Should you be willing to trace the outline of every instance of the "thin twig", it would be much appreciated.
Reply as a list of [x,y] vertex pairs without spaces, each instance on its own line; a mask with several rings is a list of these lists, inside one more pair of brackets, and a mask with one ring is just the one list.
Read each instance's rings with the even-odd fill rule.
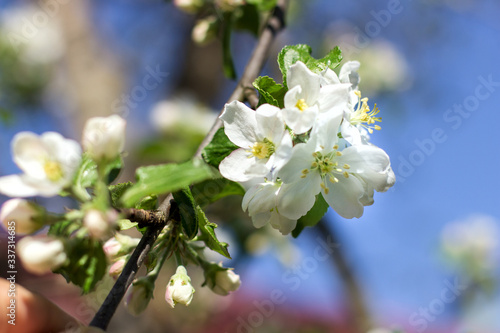
[[169,219],[177,214],[177,207],[171,194],[167,198],[169,201],[169,209],[164,213],[165,219],[164,223],[155,224],[148,227],[136,248],[127,262],[120,275],[98,311],[89,325],[106,330],[109,323],[130,284],[132,283],[138,270],[154,244],[161,231]]
[[[149,227],[143,236],[140,242],[134,251],[101,307],[89,325],[106,330],[109,323],[124,295],[127,289],[133,281],[138,270],[156,240],[156,239],[170,217],[175,203],[170,193],[165,200],[159,206],[159,212],[164,214],[164,222],[160,221]],[[279,0],[261,35],[250,59],[237,86],[228,100],[228,102],[235,100],[243,101],[245,98],[244,89],[252,84],[253,80],[258,76],[262,68],[267,57],[268,52],[275,35],[284,28],[284,14],[289,0]],[[222,125],[221,121],[218,117],[212,128],[198,148],[194,156],[196,158],[201,158],[201,154],[206,145],[211,141],[215,133]],[[138,214],[136,218],[141,219],[145,217],[144,212],[132,211],[128,213]]]
[[[372,328],[372,321],[365,301],[363,295],[362,289],[357,280],[349,264],[341,247],[339,245],[332,253],[331,259],[338,271],[339,276],[343,285],[350,304],[350,308],[353,318],[352,322],[355,326],[356,332],[363,333]],[[316,230],[325,240],[329,238],[332,243],[339,244],[340,242],[339,238],[333,226],[327,224],[326,219],[322,219],[318,224]]]

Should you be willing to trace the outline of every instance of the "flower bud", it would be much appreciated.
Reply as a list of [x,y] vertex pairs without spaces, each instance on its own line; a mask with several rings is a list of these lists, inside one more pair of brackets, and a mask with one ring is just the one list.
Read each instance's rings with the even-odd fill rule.
[[180,9],[180,10],[193,14],[198,12],[198,10],[202,8],[204,4],[202,0],[174,0],[174,5]]
[[37,274],[42,274],[47,273],[61,266],[66,261],[67,257],[64,251],[64,244],[60,240],[49,237],[45,237],[41,238],[37,237],[29,237],[29,236],[20,240],[17,245],[18,253],[27,271]]
[[119,234],[121,233],[116,233],[114,237],[111,238],[103,244],[103,249],[108,259],[112,260],[122,255],[127,254],[134,248],[137,246],[140,240],[139,238],[135,238],[125,235]]
[[86,123],[83,131],[82,144],[86,152],[96,161],[111,160],[119,156],[119,154],[123,151],[125,142],[125,133],[126,121],[118,115],[113,115],[107,118],[99,117],[90,118]]
[[176,274],[173,275],[167,285],[165,297],[166,301],[174,308],[177,303],[183,304],[187,306],[191,303],[195,290],[190,283],[191,279],[187,274],[187,272],[184,266],[181,265],[177,267]]
[[132,315],[137,316],[141,314],[147,307],[153,295],[154,286],[147,278],[143,278],[135,281],[128,289],[125,296],[125,304],[128,310]]
[[92,210],[87,211],[84,217],[83,221],[83,225],[87,228],[88,232],[92,238],[102,240],[108,238],[112,233],[118,217],[117,213],[113,210],[109,210],[108,212],[104,212],[94,209],[90,209]]
[[206,44],[212,41],[216,38],[218,29],[217,18],[214,16],[210,16],[208,17],[197,21],[192,31],[192,38],[195,43],[202,45]]
[[[15,199],[10,199],[3,204],[0,211],[0,219],[6,229],[9,225],[9,222],[15,221],[15,231],[19,234],[30,234],[40,229],[43,225],[43,221],[46,213],[44,208],[32,202],[22,199],[17,198]],[[13,226],[12,222],[9,226]]]
[[125,258],[122,258],[117,261],[113,263],[109,269],[108,273],[113,279],[117,279],[120,274],[121,274],[126,263],[126,262]]
[[215,293],[219,295],[226,296],[231,292],[235,291],[240,287],[241,283],[240,276],[234,273],[233,269],[228,269],[219,271],[215,275],[215,283],[211,289]]

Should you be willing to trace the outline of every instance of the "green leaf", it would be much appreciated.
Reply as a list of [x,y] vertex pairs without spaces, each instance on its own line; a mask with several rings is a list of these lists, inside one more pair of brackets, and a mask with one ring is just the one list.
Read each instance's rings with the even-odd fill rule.
[[230,79],[234,80],[237,76],[235,68],[231,51],[231,41],[232,19],[232,14],[225,14],[222,22],[223,24],[222,48],[223,54],[223,71],[225,76]]
[[284,108],[284,96],[288,90],[281,84],[277,83],[271,78],[267,76],[260,76],[253,82],[253,86],[258,90],[260,95],[259,104],[267,103],[276,106],[280,108]]
[[192,160],[187,162],[179,164],[167,164],[150,166],[138,168],[136,172],[137,183],[127,190],[122,196],[121,201],[125,207],[132,207],[141,199],[149,195],[156,195],[173,192],[177,191],[194,183],[197,183],[215,177],[216,173],[211,167],[200,160]]
[[183,228],[185,235],[190,239],[194,238],[198,232],[198,215],[196,212],[196,204],[192,194],[189,188],[186,188],[172,194],[178,206],[181,220],[181,224]]
[[292,231],[292,235],[295,239],[300,234],[305,227],[311,227],[316,225],[326,213],[329,207],[328,203],[323,198],[322,194],[318,194],[314,205],[311,209],[307,214],[301,217],[297,222],[297,227]]
[[252,33],[253,35],[258,36],[260,28],[260,16],[257,7],[253,5],[247,4],[246,5],[240,6],[233,13],[233,28],[241,30],[246,30]]
[[245,192],[244,188],[239,184],[224,178],[214,179],[205,181],[197,184],[192,187],[191,191],[196,202],[200,207],[204,207],[211,203],[218,201],[220,199],[230,195],[239,195],[243,196]]
[[79,229],[80,228],[80,224],[76,221],[72,220],[68,220],[59,222],[56,223],[51,225],[48,231],[48,235],[58,237],[69,238],[73,232]]
[[276,6],[277,0],[246,0],[246,3],[256,5],[259,11],[268,11],[272,9]]
[[82,288],[82,292],[85,294],[93,290],[97,282],[99,282],[105,274],[107,265],[107,261],[101,242],[86,238],[72,238],[66,245],[65,251],[67,255],[72,260],[67,260],[63,266],[53,272],[63,275],[68,282],[71,282]]
[[340,48],[336,47],[329,52],[326,56],[320,59],[316,59],[311,56],[312,50],[310,46],[303,44],[298,44],[296,45],[288,45],[283,48],[278,56],[278,63],[283,76],[283,83],[286,88],[287,84],[287,72],[292,65],[298,61],[302,61],[310,70],[316,73],[319,73],[329,68],[333,70],[338,66],[342,59]]
[[139,224],[136,222],[131,222],[130,220],[126,219],[119,219],[117,222],[117,224],[119,228],[120,231],[127,230],[135,227]]
[[116,208],[122,208],[120,200],[124,193],[135,184],[131,183],[133,182],[128,182],[124,183],[121,183],[114,185],[109,186],[108,188],[110,193],[112,206]]
[[220,128],[215,134],[212,140],[203,150],[202,155],[205,161],[209,164],[217,168],[218,168],[221,161],[226,157],[233,151],[239,147],[230,141],[226,135],[223,128]]
[[230,259],[231,259],[230,255],[227,249],[228,244],[224,242],[220,242],[217,238],[214,229],[218,227],[215,223],[209,222],[200,206],[196,207],[201,234],[199,239],[203,241],[210,249]]

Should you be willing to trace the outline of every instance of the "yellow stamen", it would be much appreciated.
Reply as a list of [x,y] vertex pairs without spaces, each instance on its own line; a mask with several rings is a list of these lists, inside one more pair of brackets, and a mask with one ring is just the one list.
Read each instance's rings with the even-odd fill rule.
[[343,171],[345,172],[343,174],[345,178],[349,178],[349,175],[347,171]]
[[44,165],[44,171],[48,179],[54,182],[60,180],[63,176],[63,172],[61,167],[59,163],[54,161],[46,161]]
[[296,107],[301,111],[303,111],[307,109],[308,107],[307,103],[306,103],[305,99],[299,99],[296,104]]
[[344,164],[343,168],[346,169],[350,169],[350,165],[346,164]]

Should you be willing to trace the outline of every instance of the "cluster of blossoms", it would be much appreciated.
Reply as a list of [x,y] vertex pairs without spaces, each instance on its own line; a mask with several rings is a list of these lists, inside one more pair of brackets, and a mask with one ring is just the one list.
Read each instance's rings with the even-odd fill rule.
[[[17,234],[31,234],[45,226],[62,221],[65,216],[48,212],[42,207],[23,198],[35,196],[52,197],[64,191],[72,192],[72,184],[82,161],[82,152],[85,151],[99,166],[118,157],[124,149],[126,121],[119,116],[114,115],[106,118],[98,117],[89,119],[84,128],[82,139],[83,150],[79,143],[54,132],[47,132],[40,135],[30,132],[20,132],[13,139],[11,144],[14,161],[23,172],[22,174],[0,177],[0,193],[15,198],[7,201],[2,205],[0,212],[0,220],[7,227],[8,222],[15,221]],[[24,237],[19,243],[19,255],[26,269],[33,273],[42,274],[58,268],[65,263],[68,258],[65,252],[65,239],[39,235]],[[90,238],[104,240],[112,236],[119,215],[113,210],[104,211],[90,204],[83,211],[80,217],[82,226]],[[79,193],[82,201],[89,199],[88,193]]]
[[[118,211],[111,207],[108,189],[109,166],[120,160],[125,144],[125,120],[116,115],[105,118],[99,117],[89,119],[84,127],[81,147],[78,142],[65,138],[56,132],[49,132],[39,135],[29,132],[22,132],[16,135],[11,143],[14,161],[22,171],[22,174],[0,177],[0,193],[14,198],[7,201],[0,207],[0,220],[7,230],[13,230],[19,235],[35,233],[45,226],[65,222],[72,222],[75,226],[69,237],[56,234],[29,236],[23,237],[18,244],[18,253],[25,269],[34,274],[44,274],[57,269],[63,269],[73,261],[74,267],[79,267],[72,250],[79,240],[89,239],[95,244],[102,245],[103,252],[110,266],[108,272],[111,277],[116,278],[121,274],[133,250],[139,244],[139,239],[117,233],[119,216]],[[157,266],[145,276],[138,279],[130,286],[126,300],[128,310],[137,315],[145,309],[153,295],[154,283],[162,265]],[[238,289],[241,283],[239,277],[232,270],[213,263],[202,261],[206,272],[206,283],[216,294],[225,295]],[[173,308],[177,302],[188,306],[193,297],[194,290],[186,270],[183,266],[179,266],[166,288],[166,300]],[[47,211],[41,206],[24,198],[36,196],[51,197],[64,193],[71,195],[81,203],[81,210],[71,210],[64,214],[55,214]],[[77,186],[79,178],[94,177],[96,184],[89,193],[86,185]],[[81,170],[87,163],[95,163],[93,168]],[[167,227],[163,230],[162,235],[167,234]],[[95,171],[94,176],[87,174]]]
[[330,68],[316,75],[303,63],[299,61],[290,67],[287,76],[288,90],[284,97],[284,109],[264,103],[254,111],[242,103],[236,101],[226,105],[221,118],[224,123],[224,130],[229,140],[239,147],[223,160],[219,167],[221,174],[226,178],[243,184],[247,189],[242,205],[248,212],[255,226],[261,227],[268,223],[285,235],[289,233],[296,227],[298,219],[306,214],[314,205],[318,195],[322,195],[325,201],[342,217],[351,218],[363,216],[364,206],[372,205],[374,191],[384,192],[394,184],[395,178],[388,155],[381,149],[370,143],[369,133],[380,129],[377,106],[370,108],[358,89],[359,77],[357,71],[360,63],[353,61],[345,64],[338,75]]

